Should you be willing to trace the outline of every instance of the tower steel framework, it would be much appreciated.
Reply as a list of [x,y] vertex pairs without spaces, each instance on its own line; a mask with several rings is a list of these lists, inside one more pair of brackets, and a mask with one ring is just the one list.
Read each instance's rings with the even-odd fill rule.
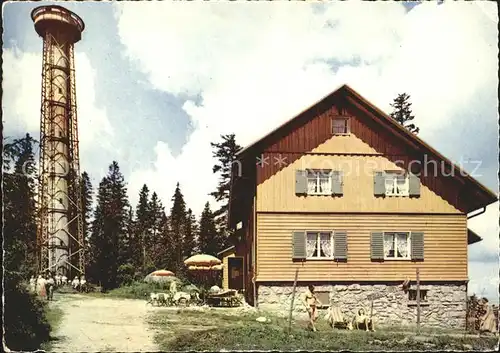
[[43,39],[42,83],[41,96],[40,145],[39,194],[38,192],[37,267],[39,272],[52,271],[69,277],[77,274],[84,274],[84,237],[80,171],[79,164],[78,131],[74,58],[74,44],[80,40],[84,25],[83,20],[72,12],[60,6],[41,6],[34,9],[31,14],[36,31]]

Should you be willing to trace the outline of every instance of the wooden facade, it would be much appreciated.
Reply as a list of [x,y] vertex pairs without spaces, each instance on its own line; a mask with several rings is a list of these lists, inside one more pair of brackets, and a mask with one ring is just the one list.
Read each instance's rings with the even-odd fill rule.
[[[347,86],[344,86],[238,154],[239,172],[233,171],[230,202],[230,227],[242,220],[244,227],[236,254],[246,257],[247,300],[255,300],[255,285],[265,282],[293,282],[295,269],[300,268],[299,281],[314,282],[401,281],[408,277],[414,279],[416,265],[415,261],[401,260],[375,262],[370,260],[370,233],[374,231],[412,231],[425,233],[425,259],[418,263],[422,281],[467,281],[467,214],[498,200],[494,194],[462,171],[432,148],[397,124]],[[342,230],[347,232],[347,261],[318,260],[292,261],[292,233],[297,230],[312,231]],[[327,196],[299,195],[295,194],[296,170],[327,169],[343,171],[343,195]],[[418,197],[379,197],[374,195],[374,173],[382,170],[403,170],[419,176],[420,190]],[[349,117],[349,134],[332,135],[332,119],[336,117]]]
[[[317,214],[303,213],[258,213],[257,224],[257,240],[259,245],[257,251],[257,282],[266,282],[293,281],[295,269],[299,268],[299,281],[316,282],[379,281],[404,281],[406,277],[414,279],[416,266],[420,268],[421,281],[467,281],[467,235],[466,216],[461,214],[439,215],[415,214],[377,214],[321,213]],[[328,231],[343,230],[347,232],[347,261],[341,262],[319,259],[300,261],[292,261],[292,233],[297,230],[316,231]],[[370,257],[370,234],[374,231],[420,231],[425,233],[424,248],[424,261],[398,260],[372,261]]]

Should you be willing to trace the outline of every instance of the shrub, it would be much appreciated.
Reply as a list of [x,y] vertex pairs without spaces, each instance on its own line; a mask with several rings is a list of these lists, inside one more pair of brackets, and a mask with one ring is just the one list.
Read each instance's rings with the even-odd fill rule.
[[[143,299],[149,296],[149,293],[153,292],[168,291],[170,287],[170,281],[162,282],[150,282],[134,281],[127,285],[111,290],[108,295],[122,298],[139,299]],[[197,291],[199,289],[197,287],[189,283],[181,283],[177,287],[177,291],[185,291],[189,293],[193,291]]]
[[5,302],[4,309],[4,318],[5,340],[7,347],[12,350],[19,351],[32,351],[38,349],[42,343],[49,340],[51,328],[47,320],[45,308],[46,304],[30,293],[13,274],[6,271],[5,276],[4,298]]
[[120,285],[128,285],[132,283],[134,279],[135,269],[135,268],[132,264],[128,263],[126,264],[120,265],[117,270],[117,280]]

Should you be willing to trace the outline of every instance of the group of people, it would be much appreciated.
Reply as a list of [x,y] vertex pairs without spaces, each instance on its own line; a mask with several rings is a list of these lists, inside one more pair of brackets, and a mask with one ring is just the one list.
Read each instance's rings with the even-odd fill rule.
[[74,289],[81,292],[87,291],[86,281],[84,276],[81,276],[79,280],[78,276],[75,276],[75,277],[71,283],[71,284],[73,288]]
[[29,281],[29,288],[32,293],[36,293],[38,295],[42,298],[46,298],[48,300],[53,300],[53,293],[56,288],[70,284],[74,289],[80,291],[85,291],[87,287],[85,277],[81,275],[80,279],[76,275],[71,283],[68,282],[68,278],[64,275],[55,274],[48,272],[45,274],[40,274],[37,279],[32,275]]
[[[308,328],[313,331],[317,331],[315,324],[318,318],[318,307],[322,306],[322,304],[316,296],[315,289],[313,285],[309,285],[307,290],[302,296],[302,302],[309,316]],[[374,331],[374,324],[372,319],[368,317],[363,309],[359,309],[352,321],[348,323],[347,327],[350,329],[361,329],[366,331],[370,330]],[[329,312],[327,316],[330,324],[332,327],[334,323],[334,312]]]
[[58,282],[51,272],[46,274],[40,274],[35,280],[35,276],[31,276],[29,283],[30,291],[39,295],[39,296],[48,300],[53,300],[53,293],[56,286],[61,285],[61,281]]

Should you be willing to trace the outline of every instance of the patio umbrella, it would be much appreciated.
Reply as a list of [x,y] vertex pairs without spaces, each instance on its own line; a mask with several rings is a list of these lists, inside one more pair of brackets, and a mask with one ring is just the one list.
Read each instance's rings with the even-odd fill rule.
[[144,280],[146,282],[159,282],[163,283],[176,279],[175,275],[172,271],[164,270],[157,270],[147,275]]
[[206,288],[213,284],[216,278],[216,273],[222,270],[223,266],[221,260],[211,255],[205,254],[199,254],[191,257],[185,260],[184,263],[193,274],[203,283],[202,287]]
[[195,265],[188,266],[188,270],[195,271],[199,270],[200,271],[209,271],[213,270],[215,271],[219,271],[223,269],[223,265],[221,264],[217,264],[219,265],[207,266],[193,266]]
[[148,276],[158,276],[162,277],[167,276],[175,276],[175,275],[172,271],[161,269],[163,270],[157,270],[149,274]]
[[205,267],[209,266],[209,267],[222,264],[221,260],[211,255],[205,254],[199,254],[192,256],[184,261],[185,266],[200,266]]

